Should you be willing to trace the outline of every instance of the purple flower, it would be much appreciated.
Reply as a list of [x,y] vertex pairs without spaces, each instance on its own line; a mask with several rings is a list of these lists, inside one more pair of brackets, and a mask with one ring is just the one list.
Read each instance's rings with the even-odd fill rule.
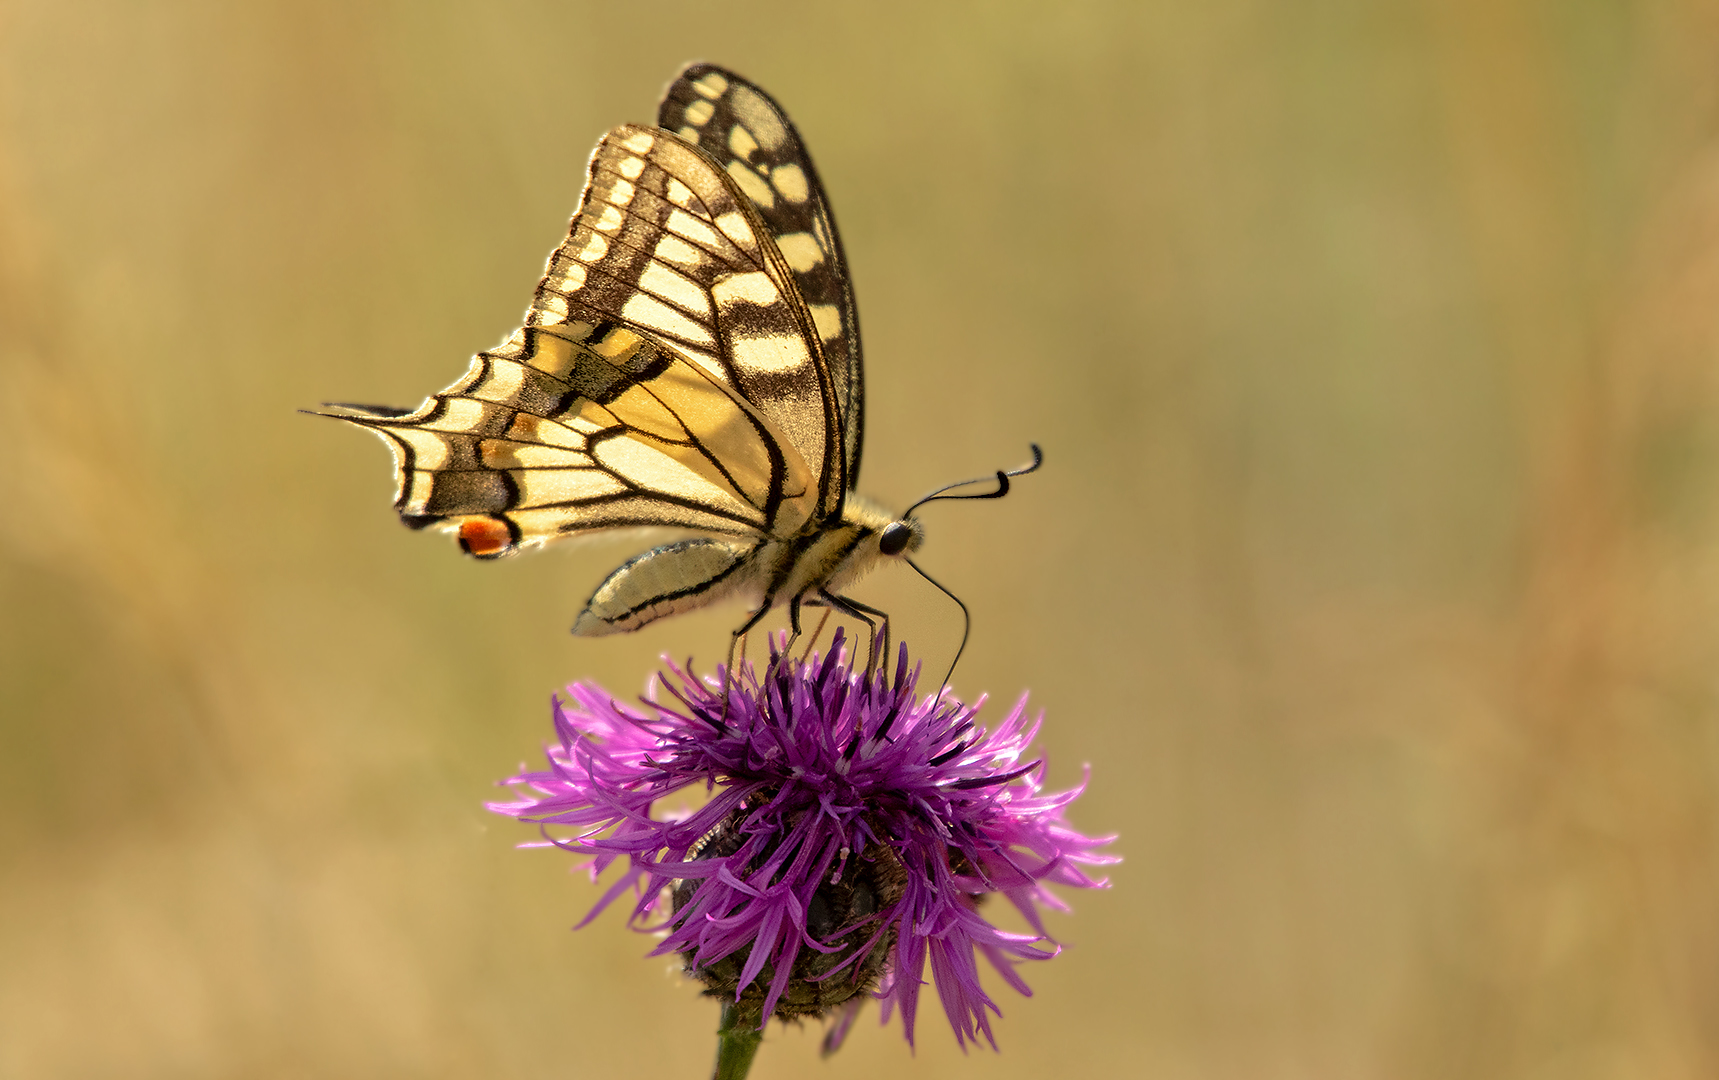
[[[843,1010],[825,1046],[840,1045],[867,990],[882,999],[885,1022],[897,1006],[910,1043],[927,959],[958,1042],[992,1035],[988,1013],[1000,1011],[981,986],[976,958],[980,953],[1016,991],[1030,993],[1013,965],[1057,954],[1040,920],[1040,906],[1067,909],[1045,886],[1102,887],[1078,865],[1115,862],[1100,850],[1109,840],[1075,833],[1061,815],[1083,788],[1042,795],[1043,760],[1021,763],[1039,726],[1026,718],[1024,697],[992,732],[975,724],[977,710],[943,694],[918,699],[904,646],[893,678],[849,668],[838,636],[828,655],[796,663],[775,652],[763,675],[743,664],[723,706],[722,675],[703,682],[672,663],[639,706],[624,704],[590,683],[574,683],[554,708],[559,745],[548,747],[549,769],[512,777],[516,801],[492,803],[491,810],[541,825],[552,844],[587,856],[593,880],[618,859],[625,867],[580,926],[630,889],[635,927],[664,934],[653,954],[679,953],[708,990],[735,1002],[750,1023]],[[981,916],[982,900],[996,892],[1015,905],[1036,934],[1003,932]],[[652,817],[656,800],[696,784],[713,792],[708,803],[688,815]]]

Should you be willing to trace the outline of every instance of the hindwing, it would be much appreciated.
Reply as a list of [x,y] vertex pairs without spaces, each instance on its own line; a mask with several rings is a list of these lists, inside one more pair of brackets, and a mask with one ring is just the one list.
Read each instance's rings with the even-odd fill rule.
[[339,415],[377,431],[395,448],[398,470],[397,510],[413,526],[454,524],[467,551],[487,558],[566,534],[611,527],[670,526],[749,536],[795,529],[807,516],[811,478],[771,423],[702,366],[616,322],[526,326],[498,348],[478,355],[465,378],[409,413],[347,405]]

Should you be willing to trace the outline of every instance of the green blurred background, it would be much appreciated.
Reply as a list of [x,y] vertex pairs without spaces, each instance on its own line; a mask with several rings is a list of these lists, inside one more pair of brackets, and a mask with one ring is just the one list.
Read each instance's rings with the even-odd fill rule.
[[[702,1077],[716,1013],[613,914],[569,934],[598,891],[480,802],[549,736],[548,694],[573,677],[632,693],[662,652],[714,661],[738,610],[705,611],[621,640],[575,641],[565,632],[590,587],[641,543],[615,539],[484,565],[395,524],[388,457],[373,438],[293,411],[329,399],[415,404],[512,329],[573,208],[591,144],[614,123],[651,120],[662,85],[690,58],[733,65],[784,101],[813,149],[842,224],[863,312],[870,394],[863,490],[892,505],[1046,446],[1048,465],[1003,502],[935,507],[923,563],[973,606],[976,629],[956,689],[1034,695],[1056,787],[1094,772],[1074,824],[1121,835],[1112,886],[1052,920],[1065,954],[1026,971],[1035,999],[997,987],[1003,1052],[962,1055],[930,1004],[917,1054],[869,1022],[832,1062],[816,1061],[818,1029],[771,1029],[754,1076],[1142,1076],[1176,1078],[1682,1078],[1719,1074],[1719,64],[1715,0],[1228,0],[1126,4],[395,3],[6,0],[0,7],[0,432],[0,1077]],[[862,585],[934,665],[959,635],[950,605],[903,570]]]

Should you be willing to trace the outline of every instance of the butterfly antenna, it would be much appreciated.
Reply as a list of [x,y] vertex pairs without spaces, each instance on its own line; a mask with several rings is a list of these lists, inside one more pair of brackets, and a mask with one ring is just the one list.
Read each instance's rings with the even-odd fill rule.
[[970,611],[962,600],[938,582],[917,565],[911,558],[906,558],[908,565],[957,604],[963,614],[964,625],[962,639],[932,706],[934,711],[941,698],[942,693],[947,689],[955,669],[964,651],[970,633],[971,621]]
[[946,485],[925,496],[909,507],[902,517],[909,517],[915,509],[930,502],[948,499],[992,499],[1004,497],[1011,490],[1011,478],[1029,474],[1039,469],[1043,463],[1042,449],[1036,443],[1029,444],[1034,458],[1030,464],[1011,470],[997,470],[994,475],[997,486],[993,491],[962,494],[947,494],[963,487],[992,480],[992,476],[979,477]]

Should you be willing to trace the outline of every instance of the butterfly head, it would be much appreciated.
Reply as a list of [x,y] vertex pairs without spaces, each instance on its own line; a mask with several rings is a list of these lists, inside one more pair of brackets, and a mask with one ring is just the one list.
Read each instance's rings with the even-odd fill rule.
[[924,541],[924,527],[916,518],[906,517],[902,519],[892,521],[881,529],[878,535],[878,546],[880,554],[893,557],[917,550]]

